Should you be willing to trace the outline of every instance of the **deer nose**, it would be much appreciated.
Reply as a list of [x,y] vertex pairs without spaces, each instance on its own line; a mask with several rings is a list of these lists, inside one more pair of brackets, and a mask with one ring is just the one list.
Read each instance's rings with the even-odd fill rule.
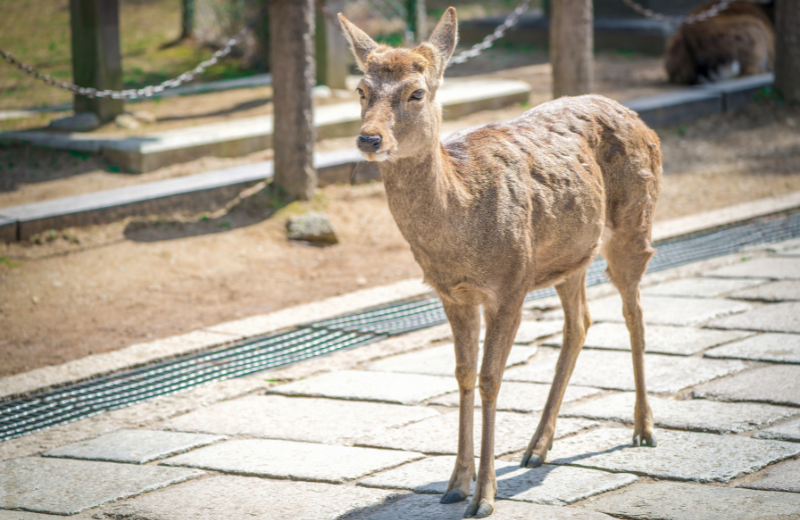
[[381,146],[382,138],[379,136],[372,136],[358,135],[358,148],[366,147],[370,145],[375,149],[377,149]]

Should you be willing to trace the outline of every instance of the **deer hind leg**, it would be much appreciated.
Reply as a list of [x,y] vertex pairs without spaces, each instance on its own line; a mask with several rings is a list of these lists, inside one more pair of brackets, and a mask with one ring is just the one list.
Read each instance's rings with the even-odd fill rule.
[[471,483],[475,470],[473,435],[474,407],[474,392],[476,383],[480,320],[478,305],[457,305],[443,301],[444,308],[449,320],[454,337],[456,366],[455,374],[459,387],[460,406],[459,415],[459,436],[457,458],[447,489],[441,499],[441,503],[447,504],[465,500],[469,496]]
[[655,251],[650,245],[649,234],[638,230],[634,233],[613,232],[608,240],[604,243],[603,252],[608,264],[607,274],[622,296],[623,313],[630,336],[636,393],[633,446],[648,445],[655,448],[656,442],[653,432],[654,423],[646,392],[644,361],[645,344],[643,314],[640,298],[639,284],[649,261]]
[[530,442],[521,462],[521,467],[539,467],[545,460],[547,452],[552,445],[558,413],[570,378],[585,340],[586,333],[591,323],[586,296],[585,285],[586,267],[557,285],[556,289],[562,303],[565,319],[562,345],[556,367],[554,379],[537,429]]

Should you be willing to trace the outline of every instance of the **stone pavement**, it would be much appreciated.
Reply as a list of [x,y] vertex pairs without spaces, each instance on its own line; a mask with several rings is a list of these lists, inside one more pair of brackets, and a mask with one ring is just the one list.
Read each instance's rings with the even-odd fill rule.
[[[592,520],[619,518],[682,520],[800,518],[800,255],[800,241],[790,241],[738,256],[648,276],[643,291],[648,348],[646,368],[658,448],[630,446],[635,397],[627,333],[616,294],[591,300],[594,321],[564,400],[553,449],[541,468],[520,469],[518,463],[543,409],[561,342],[559,309],[526,310],[499,396],[496,435],[498,500],[493,519]],[[439,504],[455,460],[458,411],[451,338],[445,326],[402,336],[250,377],[210,385],[0,444],[0,520],[45,520],[54,518],[164,520],[212,519],[329,520],[461,519],[467,504]],[[479,443],[481,411],[477,410],[475,438]]]

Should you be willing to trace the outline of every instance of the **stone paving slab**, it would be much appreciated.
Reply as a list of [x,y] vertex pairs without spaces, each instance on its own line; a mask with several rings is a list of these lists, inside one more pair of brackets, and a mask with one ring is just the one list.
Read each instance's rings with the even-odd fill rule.
[[[645,328],[646,351],[650,353],[658,353],[689,356],[711,347],[753,335],[753,332],[735,331],[730,330],[726,331],[657,325],[650,325]],[[590,327],[584,346],[590,348],[621,350],[630,350],[630,336],[626,325],[622,323],[599,323]],[[562,335],[558,335],[550,340],[545,340],[544,345],[553,346],[560,348],[563,340]]]
[[752,337],[709,350],[704,355],[711,358],[725,358],[746,359],[750,360],[787,363],[800,363],[800,335],[788,334],[767,333]]
[[732,293],[729,297],[740,299],[772,302],[787,301],[795,301],[800,300],[800,281],[788,280],[783,281],[776,281]]
[[35,512],[63,515],[71,515],[93,507],[188,480],[203,475],[202,471],[189,469],[126,465],[103,462],[27,457],[0,462],[0,509],[20,509]]
[[[653,324],[687,326],[698,325],[712,319],[749,310],[751,306],[743,302],[722,299],[708,298],[684,298],[669,296],[649,296],[645,295],[641,297],[644,319],[647,324]],[[590,301],[589,306],[592,319],[596,322],[608,321],[613,322],[624,322],[621,299],[617,294],[604,298]],[[556,310],[544,314],[541,318],[563,320],[563,310]]]
[[731,279],[709,278],[687,278],[658,284],[642,289],[642,294],[647,295],[676,296],[703,298],[712,298],[724,295],[731,292],[755,286],[767,282],[769,279]]
[[766,332],[777,332],[800,333],[800,302],[786,302],[766,305],[740,315],[722,318],[711,321],[707,326],[716,328],[752,330]]
[[800,442],[800,419],[791,421],[765,429],[756,433],[753,437],[763,439],[772,439],[779,440]]
[[[411,495],[396,502],[373,511],[359,514],[352,519],[357,520],[458,520],[462,520],[468,504],[464,502],[452,504],[440,504],[439,497],[428,495]],[[598,513],[590,512],[580,509],[564,508],[525,503],[506,500],[496,500],[495,507],[490,519],[497,520],[611,520],[611,517]]]
[[711,277],[755,278],[786,279],[800,279],[800,258],[765,257],[738,263],[719,268],[702,274]]
[[800,406],[800,366],[786,365],[776,365],[751,370],[744,373],[709,383],[693,390],[693,396],[724,401],[749,401],[796,406]]
[[[689,357],[668,356],[655,354],[645,354],[645,367],[647,390],[654,393],[675,393],[687,387],[692,386],[726,375],[735,373],[748,368],[746,364],[737,360],[717,360]],[[596,350],[585,350],[579,354],[575,369],[569,384],[619,390],[635,390],[632,359],[630,353]],[[554,377],[558,351],[548,352],[543,351],[533,360],[525,365],[505,370],[504,380],[545,383],[551,383]]]
[[[629,485],[637,480],[636,476],[628,474],[617,474],[575,467],[545,465],[535,468],[520,468],[518,463],[497,460],[495,464],[498,488],[497,497],[546,505],[567,505],[594,495]],[[407,489],[419,493],[443,494],[446,490],[456,457],[452,456],[431,457],[404,465],[368,478],[357,484],[361,486],[395,489]],[[470,487],[474,492],[474,481]]]
[[[692,400],[681,400],[652,396],[648,399],[656,426],[682,430],[705,431],[721,433],[737,433],[762,428],[781,420],[800,414],[800,409],[751,403],[726,403],[698,399]],[[633,414],[635,403],[635,393],[627,392],[608,396],[585,403],[562,407],[561,414],[566,417],[579,417],[620,421],[633,424]]]
[[[540,338],[548,336],[562,331],[563,325],[552,321],[545,321],[521,320],[514,342],[517,344],[529,344]],[[480,340],[483,341],[485,337],[486,329],[481,329]]]
[[[455,381],[454,377],[456,365],[455,360],[454,345],[451,343],[386,358],[369,364],[365,369],[371,371],[405,373],[446,376]],[[537,352],[537,346],[514,346],[509,354],[506,367],[523,363]],[[477,358],[482,361],[483,351],[481,347]]]
[[271,388],[268,392],[286,395],[335,398],[339,399],[375,401],[412,405],[423,401],[458,389],[458,384],[454,376],[446,377],[418,374],[362,371],[358,370],[341,370]]
[[297,482],[225,475],[191,482],[134,498],[124,503],[106,507],[93,515],[80,516],[80,520],[199,520],[240,520],[244,519],[267,520],[337,520],[348,513],[377,506],[396,493],[390,491],[319,483]]
[[[540,411],[544,408],[550,388],[549,384],[524,383],[508,381],[501,385],[497,403],[497,409],[503,411],[510,411],[523,413]],[[600,393],[600,389],[576,386],[568,386],[563,401],[565,403]],[[456,407],[460,406],[459,393],[456,392],[432,399],[430,404]],[[475,391],[475,406],[479,408],[483,405],[479,392]]]
[[167,459],[160,464],[164,465],[192,467],[246,475],[337,483],[342,483],[368,474],[422,458],[422,454],[413,452],[337,446],[278,440],[248,439],[230,441],[203,448]]
[[632,486],[615,494],[597,497],[582,505],[587,509],[628,518],[643,519],[676,520],[786,520],[797,518],[800,510],[800,496],[788,493],[780,493],[671,482],[656,482]]
[[44,456],[141,464],[178,454],[225,439],[224,436],[175,432],[144,430],[120,430],[96,438],[67,445],[45,452]]
[[341,401],[337,400],[288,398],[280,396],[249,396],[206,407],[163,423],[161,428],[181,431],[204,432],[226,435],[246,435],[266,438],[328,443],[358,437],[377,434],[387,429],[439,415],[434,409],[423,407],[410,407],[377,403]]
[[[395,449],[434,454],[456,454],[458,442],[458,422],[459,412],[456,411],[385,432],[385,433],[357,440],[356,445]],[[525,449],[534,433],[539,421],[538,415],[497,412],[495,430],[495,457]],[[588,428],[599,426],[597,422],[584,419],[565,419],[557,421],[556,438],[567,436]],[[475,412],[473,432],[475,454],[480,452],[481,427],[482,422],[480,412]]]
[[[758,480],[740,485],[739,487],[769,491],[778,491],[800,493],[800,459],[790,461],[768,468]],[[800,507],[797,514],[800,515]]]
[[727,482],[738,476],[757,471],[769,464],[800,454],[800,444],[766,440],[756,440],[744,437],[664,430],[655,430],[657,448],[631,446],[632,428],[602,428],[556,442],[548,459],[552,464],[569,464],[618,472],[629,472],[659,478],[704,482]]
[[772,252],[779,253],[783,253],[791,251],[800,251],[800,237],[791,239],[771,244],[767,247],[767,250]]

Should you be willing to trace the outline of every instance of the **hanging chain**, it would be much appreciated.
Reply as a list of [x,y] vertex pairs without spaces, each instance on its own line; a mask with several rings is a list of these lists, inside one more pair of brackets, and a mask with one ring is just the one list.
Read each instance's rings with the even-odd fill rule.
[[494,32],[487,36],[479,43],[451,58],[446,67],[463,63],[470,59],[479,55],[485,50],[491,47],[495,41],[504,36],[506,31],[517,24],[520,17],[527,9],[531,0],[522,0],[512,13],[506,19],[501,25],[496,28]]
[[[671,16],[658,13],[644,7],[632,0],[622,0],[624,4],[637,13],[647,18],[675,25],[699,23],[717,15],[728,8],[730,4],[737,0],[723,0],[704,11],[692,15],[684,16]],[[760,0],[746,0],[755,3],[763,4],[768,2]]]

